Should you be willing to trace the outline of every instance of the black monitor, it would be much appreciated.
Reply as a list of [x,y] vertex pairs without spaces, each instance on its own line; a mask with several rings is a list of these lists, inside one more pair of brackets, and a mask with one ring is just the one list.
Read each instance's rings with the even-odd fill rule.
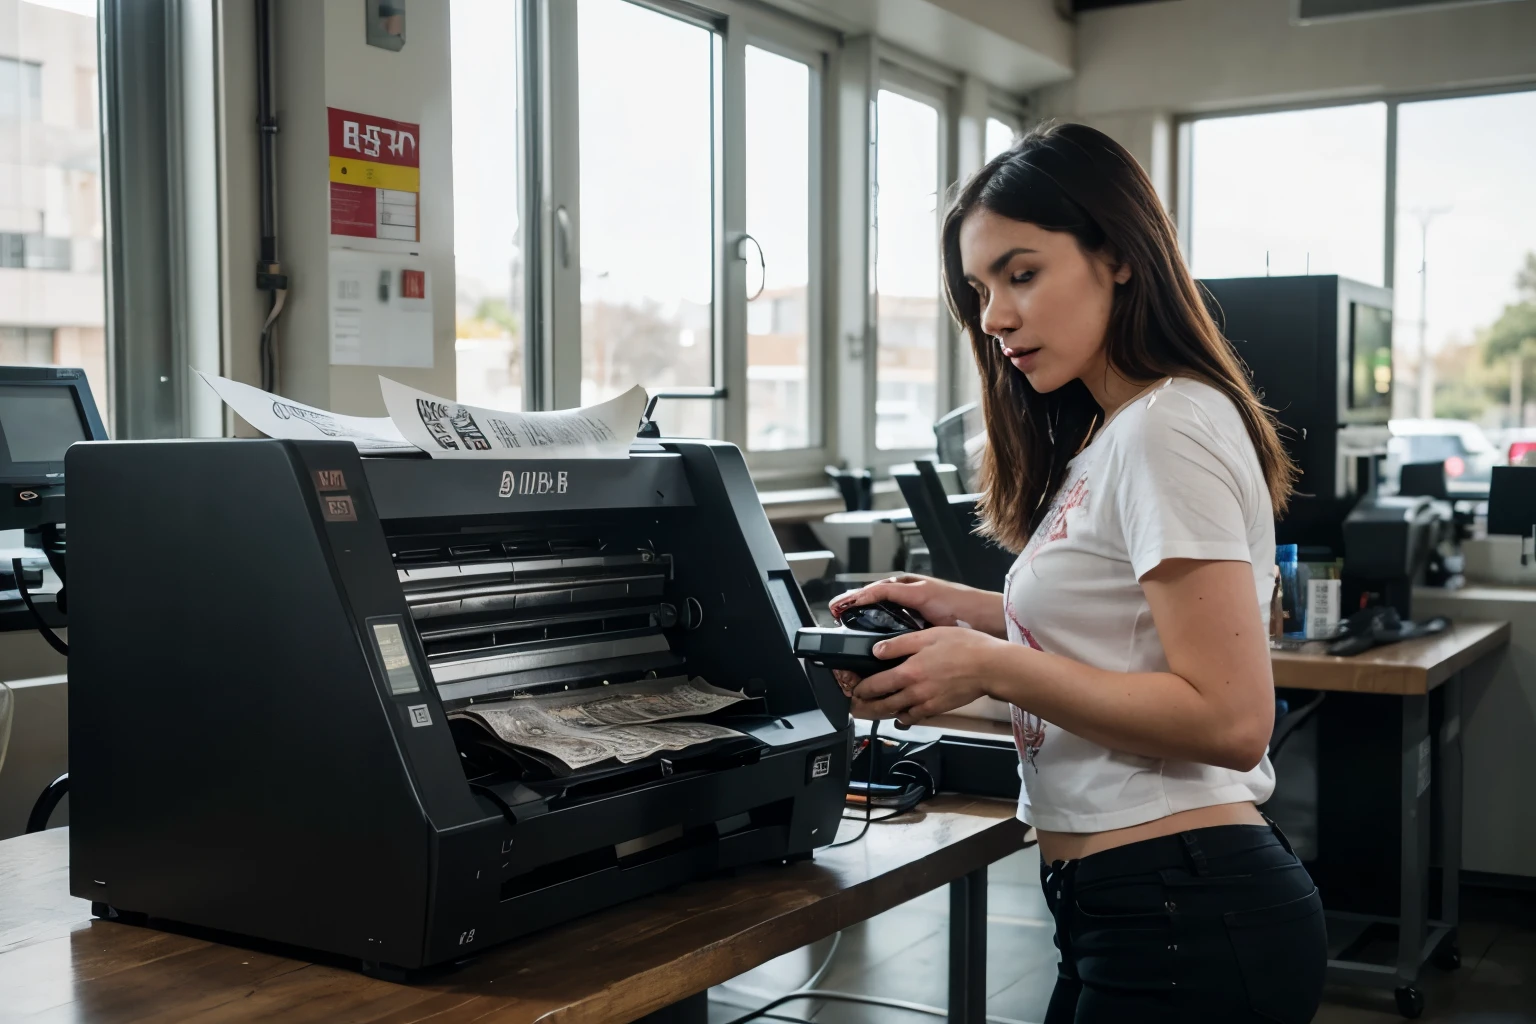
[[83,370],[76,368],[24,366],[0,366],[0,496],[0,529],[24,529],[63,520],[63,492],[66,451],[73,442],[108,439]]
[[1536,467],[1494,467],[1491,472],[1490,490],[1487,508],[1487,533],[1491,535],[1511,535],[1529,537],[1536,526]]

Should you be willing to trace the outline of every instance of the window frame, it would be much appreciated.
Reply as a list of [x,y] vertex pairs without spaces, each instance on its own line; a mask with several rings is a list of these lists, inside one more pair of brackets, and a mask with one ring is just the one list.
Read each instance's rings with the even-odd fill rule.
[[[938,184],[934,238],[937,246],[947,197],[957,177],[957,168],[960,76],[922,58],[882,43],[877,47],[877,65],[871,97],[872,121],[871,186],[875,184],[878,171],[878,92],[888,90],[935,108],[939,114],[936,178]],[[877,443],[878,353],[879,349],[878,278],[876,267],[875,204],[871,202],[870,226],[871,305],[869,334],[873,341],[865,367],[869,400],[864,416],[867,441],[863,462],[877,475],[885,475],[894,466],[933,455],[937,444],[920,447],[883,449]],[[938,300],[935,363],[935,421],[956,405],[957,329],[944,304],[942,270],[936,283]]]
[[1192,126],[1199,121],[1235,117],[1325,109],[1381,103],[1386,107],[1384,182],[1383,288],[1395,288],[1396,237],[1398,157],[1398,117],[1401,106],[1419,103],[1536,91],[1536,78],[1523,81],[1487,86],[1396,93],[1384,96],[1354,96],[1302,102],[1240,106],[1177,115],[1174,120],[1177,143],[1174,149],[1174,191],[1172,212],[1185,262],[1191,261],[1192,191]]
[[[808,477],[836,458],[829,397],[836,393],[829,347],[828,271],[834,264],[832,232],[824,227],[836,212],[833,178],[835,80],[839,41],[836,32],[735,0],[688,3],[677,0],[625,0],[637,6],[713,32],[717,59],[713,72],[712,261],[713,381],[705,387],[662,389],[663,401],[710,401],[714,434],[740,447],[757,481]],[[745,192],[745,50],[748,44],[803,63],[811,70],[809,195],[810,199],[807,312],[809,446],[797,449],[754,451],[747,447],[746,327]],[[541,94],[523,103],[527,110],[522,165],[537,175],[524,183],[522,223],[535,226],[540,242],[527,253],[525,306],[532,329],[525,333],[525,407],[549,409],[579,404],[581,368],[579,79],[575,16],[560,6],[528,2],[536,11],[531,23],[538,36],[521,48],[534,73],[522,77],[525,92],[537,84]]]

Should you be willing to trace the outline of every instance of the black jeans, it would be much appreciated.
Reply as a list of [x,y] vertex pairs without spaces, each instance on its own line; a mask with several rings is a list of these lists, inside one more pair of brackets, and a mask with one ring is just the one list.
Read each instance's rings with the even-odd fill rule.
[[1078,860],[1042,865],[1042,884],[1056,923],[1056,940],[1062,959],[1044,1024],[1090,1024],[1136,1022],[1303,1024],[1313,1018],[1320,1001],[1326,967],[1326,935],[1321,903],[1313,882],[1277,827],[1230,825],[1205,828],[1115,848]]

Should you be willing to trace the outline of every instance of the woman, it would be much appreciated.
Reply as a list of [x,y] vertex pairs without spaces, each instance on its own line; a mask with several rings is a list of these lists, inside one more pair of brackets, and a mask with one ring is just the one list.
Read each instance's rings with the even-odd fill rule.
[[1318,1006],[1326,961],[1323,915],[1314,885],[1280,833],[1255,809],[1273,792],[1274,774],[1265,754],[1275,707],[1266,631],[1274,561],[1274,515],[1284,508],[1296,475],[1268,415],[1206,309],[1179,253],[1174,231],[1143,171],[1122,147],[1090,127],[1066,124],[1031,132],[967,182],[947,214],[941,240],[950,309],[971,338],[981,377],[987,440],[982,467],[984,532],[1020,554],[999,594],[912,575],[881,582],[837,598],[833,612],[884,599],[917,609],[935,628],[886,640],[875,653],[907,662],[864,679],[839,674],[857,717],[917,723],[988,695],[1011,706],[1023,782],[1018,815],[1035,826],[1062,959],[1046,1022],[1308,1022]]

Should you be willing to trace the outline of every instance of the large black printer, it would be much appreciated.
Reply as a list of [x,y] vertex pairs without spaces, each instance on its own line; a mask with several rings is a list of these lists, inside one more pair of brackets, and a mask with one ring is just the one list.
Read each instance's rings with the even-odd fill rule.
[[[363,457],[347,442],[212,440],[76,444],[68,453],[71,549],[71,890],[102,916],[177,923],[328,952],[378,970],[425,967],[724,867],[805,857],[834,838],[843,808],[852,741],[847,702],[828,672],[795,659],[790,638],[814,620],[776,542],[737,448],[708,441],[640,444],[628,459],[512,462]],[[659,676],[697,676],[750,697],[709,718],[744,734],[731,741],[560,774],[488,752],[448,713],[497,697],[619,684]]]

